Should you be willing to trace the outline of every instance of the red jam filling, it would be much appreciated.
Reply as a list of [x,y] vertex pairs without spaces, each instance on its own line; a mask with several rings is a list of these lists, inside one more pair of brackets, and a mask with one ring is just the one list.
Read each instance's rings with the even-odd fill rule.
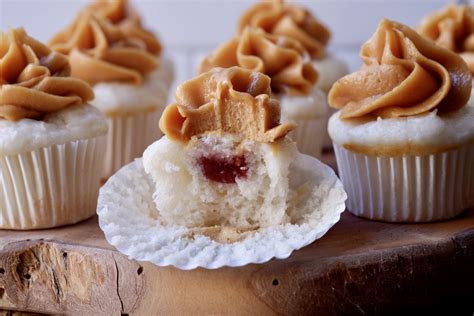
[[201,170],[205,177],[212,181],[231,184],[236,183],[236,178],[244,178],[247,176],[248,168],[244,154],[230,158],[216,156],[202,157],[198,159]]

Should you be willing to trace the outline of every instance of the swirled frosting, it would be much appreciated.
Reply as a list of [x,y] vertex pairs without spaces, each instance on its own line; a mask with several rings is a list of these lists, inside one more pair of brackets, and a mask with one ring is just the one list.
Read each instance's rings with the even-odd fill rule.
[[160,129],[172,140],[187,141],[193,136],[211,132],[229,133],[239,135],[243,138],[261,142],[271,142],[283,137],[295,127],[291,123],[280,124],[280,107],[277,99],[270,99],[270,78],[264,74],[237,67],[230,68],[216,68],[182,84],[176,89],[176,103],[169,105],[165,110],[160,121]]
[[217,48],[213,54],[203,60],[200,71],[204,72],[214,67],[222,67],[226,68],[236,66],[263,73],[271,77],[271,86],[273,91],[279,93],[281,92],[293,95],[307,95],[312,90],[317,79],[317,73],[299,42],[288,37],[272,35],[260,29],[255,29],[247,28],[242,34],[233,38],[232,40]]
[[80,14],[76,20],[63,31],[57,34],[50,42],[50,46],[55,50],[68,55],[71,63],[72,75],[85,80],[92,84],[100,82],[124,82],[136,84],[141,84],[145,76],[158,67],[158,57],[161,47],[156,38],[149,32],[140,28],[133,19],[123,21],[116,25],[105,19],[100,17],[100,9],[97,15],[86,10]]
[[439,45],[456,52],[460,54],[467,64],[472,74],[474,74],[474,11],[472,7],[468,5],[460,5],[452,4],[441,10],[424,18],[419,28],[419,33],[435,41]]
[[45,114],[58,111],[68,107],[85,103],[93,98],[93,91],[87,83],[79,79],[69,77],[70,69],[67,57],[59,53],[54,52],[45,45],[28,36],[23,29],[19,28],[0,33],[0,117],[12,121],[20,120],[24,118],[39,119]]
[[322,58],[325,54],[325,47],[329,40],[331,35],[328,29],[322,24],[307,10],[301,7],[287,3],[281,0],[274,0],[272,1],[263,1],[254,5],[243,14],[240,19],[238,28],[238,32],[242,34],[247,26],[258,27],[263,29],[269,33],[287,36],[297,40],[303,45],[313,58]]
[[341,118],[346,119],[367,116],[378,116],[383,118],[409,116],[423,114],[436,109],[440,113],[453,112],[466,104],[470,96],[471,88],[471,75],[465,62],[456,54],[449,50],[436,45],[430,40],[424,38],[410,28],[399,23],[383,19],[374,35],[362,46],[360,54],[364,64],[361,69],[338,80],[331,89],[328,96],[328,101],[332,107],[342,109]]

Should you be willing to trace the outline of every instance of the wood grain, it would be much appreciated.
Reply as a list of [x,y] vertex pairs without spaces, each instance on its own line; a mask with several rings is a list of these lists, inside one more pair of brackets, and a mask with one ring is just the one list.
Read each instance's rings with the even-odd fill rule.
[[389,314],[417,310],[437,310],[440,306],[461,307],[472,314],[474,305],[474,209],[450,221],[427,224],[392,224],[369,221],[344,213],[340,222],[321,239],[295,253],[287,260],[273,260],[265,264],[214,270],[199,269],[191,271],[181,271],[171,267],[161,268],[148,263],[129,260],[107,243],[94,218],[76,225],[48,230],[19,232],[0,231],[0,309],[4,310],[85,315],[115,315],[119,314],[150,315],[218,314],[223,315],[290,315]]

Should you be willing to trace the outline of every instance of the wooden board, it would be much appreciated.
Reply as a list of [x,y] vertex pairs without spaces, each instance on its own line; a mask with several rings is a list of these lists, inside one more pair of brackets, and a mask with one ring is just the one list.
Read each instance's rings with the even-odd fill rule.
[[436,310],[444,306],[461,308],[471,314],[474,310],[474,209],[451,221],[427,224],[392,224],[369,221],[357,218],[345,212],[340,222],[321,239],[297,252],[285,260],[273,260],[265,264],[214,270],[199,269],[191,271],[181,271],[171,267],[161,268],[149,263],[130,261],[107,243],[97,224],[97,217],[76,225],[49,230],[22,232],[0,231],[0,309],[48,313],[65,313],[87,315],[97,314],[169,315],[199,314],[262,315],[287,314],[291,315],[320,314],[386,314],[415,309]]

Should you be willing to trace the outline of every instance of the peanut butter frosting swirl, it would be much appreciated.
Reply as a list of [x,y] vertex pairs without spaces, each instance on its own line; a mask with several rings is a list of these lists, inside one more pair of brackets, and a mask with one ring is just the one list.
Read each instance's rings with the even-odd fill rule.
[[68,27],[63,31],[59,33],[50,41],[50,45],[54,50],[69,55],[72,75],[87,81],[92,85],[101,82],[123,82],[135,84],[141,84],[145,76],[159,66],[157,58],[161,48],[158,41],[147,32],[133,26],[133,23],[125,22],[119,26],[112,23],[86,10]]
[[290,37],[299,41],[309,53],[312,58],[321,58],[325,56],[325,47],[329,40],[331,35],[328,29],[321,23],[307,10],[301,7],[287,3],[281,0],[274,0],[272,1],[263,1],[249,8],[242,16],[239,22],[238,32],[242,34],[247,26],[258,27],[263,29],[269,33],[286,36]]
[[272,142],[283,137],[296,126],[288,123],[280,124],[280,108],[278,100],[270,98],[270,78],[264,74],[237,67],[230,68],[216,68],[184,83],[179,86],[176,93],[176,103],[169,105],[165,110],[160,121],[160,128],[170,139],[187,142],[191,137],[210,132],[229,133],[239,135],[243,138],[261,142]]
[[328,95],[329,104],[334,108],[342,109],[341,118],[346,119],[367,116],[372,116],[385,118],[409,116],[423,114],[436,109],[439,113],[443,113],[455,111],[465,105],[470,97],[471,87],[471,75],[465,62],[455,53],[439,46],[430,40],[424,38],[408,27],[399,23],[383,19],[373,37],[361,47],[360,54],[364,64],[361,69],[338,80],[333,86]]
[[93,91],[87,83],[79,79],[69,77],[70,69],[67,57],[59,53],[54,52],[45,45],[28,36],[22,28],[19,28],[0,33],[0,117],[12,121],[20,120],[24,118],[39,119],[45,114],[58,111],[71,106],[83,104],[93,98]]
[[240,35],[235,37],[227,43],[216,49],[214,53],[203,60],[200,71],[204,72],[214,67],[227,67],[237,66],[251,70],[261,72],[271,77],[271,86],[273,91],[279,93],[285,93],[293,95],[306,95],[310,93],[313,88],[318,76],[304,49],[299,42],[288,37],[282,36],[272,35],[260,29],[254,29],[248,28]]
[[460,54],[468,65],[471,73],[474,73],[474,9],[469,5],[461,5],[451,4],[442,10],[424,18],[419,28],[419,33],[435,41],[439,45],[456,52]]

